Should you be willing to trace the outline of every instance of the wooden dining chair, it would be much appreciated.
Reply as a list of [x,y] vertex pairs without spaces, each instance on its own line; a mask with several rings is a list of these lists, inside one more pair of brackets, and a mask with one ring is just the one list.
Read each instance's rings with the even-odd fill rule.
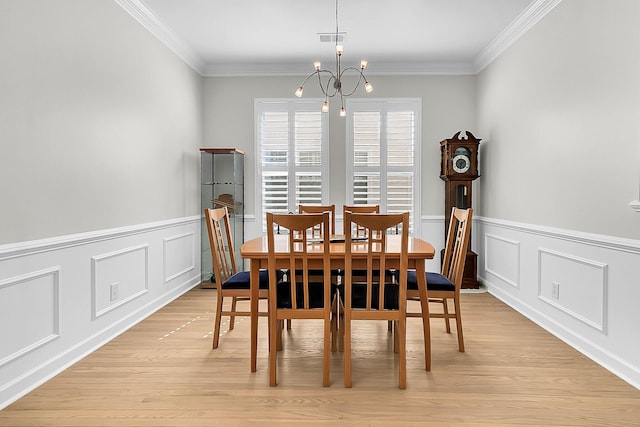
[[[308,242],[312,230],[319,226],[324,230],[328,230],[330,221],[328,212],[309,214],[266,214],[268,249],[269,297],[269,369],[271,386],[277,385],[277,363],[278,341],[281,341],[282,321],[290,319],[320,319],[324,320],[323,349],[323,386],[329,386],[329,369],[332,290],[330,268],[330,234],[323,231],[320,244],[316,240]],[[276,260],[275,231],[276,227],[287,230],[289,235],[277,237],[287,239],[287,259],[277,265]],[[301,272],[298,274],[290,274],[287,279],[279,281],[277,274],[282,269]],[[311,269],[322,269],[323,274],[320,279],[310,274]],[[316,248],[315,257],[310,257],[308,249],[312,247]],[[321,256],[317,257],[317,245],[321,246]]]
[[[301,204],[298,207],[299,214],[320,213],[329,212],[330,216],[330,226],[328,230],[330,235],[335,235],[335,204],[327,205],[307,205]],[[321,230],[320,226],[315,226],[311,234],[313,238],[323,238],[323,230]],[[322,269],[310,272],[314,276],[322,276]],[[334,278],[338,277],[340,271],[336,270],[332,272]],[[291,329],[291,320],[287,320],[287,329]]]
[[[352,387],[351,363],[352,359],[351,322],[355,320],[381,320],[392,321],[394,325],[394,349],[397,349],[399,361],[399,389],[406,389],[406,283],[408,260],[408,235],[409,213],[395,214],[360,214],[347,211],[345,215],[345,223],[350,230],[353,225],[361,226],[369,237],[367,241],[353,240],[350,233],[345,234],[345,252],[344,315],[345,319],[344,338],[344,387]],[[397,225],[401,225],[401,240],[398,269],[400,281],[388,280],[390,276],[384,273],[389,267],[387,249],[388,230],[394,230]],[[353,269],[354,261],[360,264],[366,264],[366,280],[362,282],[354,280]]]
[[[335,232],[335,205],[304,205],[300,204],[298,208],[300,214],[311,213],[318,213],[329,212],[330,216],[330,224],[329,233],[334,236]],[[322,237],[322,231],[319,226],[314,227],[312,235],[317,238]]]
[[[347,212],[356,213],[373,213],[377,214],[380,213],[380,204],[370,205],[362,205],[343,205],[343,222]],[[352,223],[351,232],[352,237],[361,238],[366,238],[366,230],[362,227]],[[354,280],[366,280],[366,270],[353,270]],[[344,224],[343,228],[345,235],[349,230]],[[391,320],[388,327],[389,331],[393,330]],[[395,272],[388,272],[388,274],[392,274]],[[346,222],[342,223],[346,224]]]
[[[242,311],[237,309],[237,301],[250,301],[250,273],[246,271],[238,271],[231,231],[229,214],[227,207],[213,209],[205,209],[205,214],[211,251],[217,295],[217,299],[212,348],[218,348],[222,316],[229,316],[229,330],[234,329],[235,316],[251,316],[250,310]],[[268,297],[268,273],[263,269],[260,273],[260,287],[259,296],[264,299]],[[224,298],[231,297],[231,305],[229,310],[224,309]],[[260,312],[259,315],[266,316],[267,312]],[[281,273],[277,276],[282,277]]]
[[[347,224],[344,220],[346,216],[346,212],[357,213],[380,213],[380,207],[379,203],[374,205],[343,205],[343,224]],[[352,236],[357,237],[364,237],[364,229],[360,227],[353,223],[351,232]],[[346,226],[343,226],[344,234],[347,234],[348,230]]]
[[[451,333],[450,319],[455,319],[457,332],[458,346],[460,352],[465,352],[460,307],[460,291],[463,277],[465,261],[470,239],[472,216],[472,209],[461,209],[453,207],[448,230],[442,266],[441,273],[426,272],[426,277],[428,301],[442,304],[442,312],[434,312],[430,310],[430,318],[444,318],[447,333]],[[412,270],[408,272],[407,295],[408,300],[420,300],[418,292],[416,272]],[[407,317],[423,317],[422,312],[408,312]],[[449,300],[453,300],[454,312],[449,311]],[[427,370],[430,370],[430,363],[427,361]],[[426,355],[428,361],[431,355]]]

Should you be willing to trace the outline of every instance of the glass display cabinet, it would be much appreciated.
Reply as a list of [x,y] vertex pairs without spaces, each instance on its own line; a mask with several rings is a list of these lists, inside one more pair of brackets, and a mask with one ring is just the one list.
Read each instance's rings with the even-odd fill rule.
[[201,148],[201,233],[201,251],[202,283],[203,287],[213,286],[214,282],[212,260],[207,228],[204,215],[204,208],[214,208],[227,207],[229,212],[232,237],[234,244],[235,257],[238,264],[238,269],[242,271],[242,259],[240,255],[240,248],[244,240],[244,152],[235,148]]

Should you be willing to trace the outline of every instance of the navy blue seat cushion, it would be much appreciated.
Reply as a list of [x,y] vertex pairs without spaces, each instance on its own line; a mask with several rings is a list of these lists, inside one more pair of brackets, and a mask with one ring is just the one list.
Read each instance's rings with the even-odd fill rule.
[[[250,271],[241,271],[232,276],[228,279],[222,284],[223,289],[249,289],[250,285]],[[269,285],[269,279],[268,270],[260,270],[259,275],[260,279],[259,288],[262,289],[268,289]],[[283,276],[283,272],[279,270],[277,272],[277,280],[280,281]]]
[[[320,308],[324,307],[324,284],[321,282],[309,282],[309,308]],[[291,286],[290,282],[278,282],[277,301],[277,308],[292,308],[292,303]],[[304,306],[303,282],[296,282],[296,296],[297,308],[303,308]]]
[[[352,284],[352,308],[357,309],[362,309],[366,308],[367,295],[366,294],[366,283],[360,283],[356,282]],[[386,284],[385,288],[385,296],[384,294],[385,304],[384,309],[391,310],[395,310],[399,309],[398,298],[399,300],[399,286],[396,284]],[[371,304],[373,309],[378,309],[379,305],[379,285],[375,282],[372,286],[372,293]]]
[[[309,271],[309,275],[312,276],[321,276],[324,274],[324,270],[320,269],[310,269]],[[341,270],[334,269],[332,270],[331,271],[331,275],[334,276],[343,276],[345,273]],[[296,270],[296,275],[297,273],[300,277],[302,274],[302,270]]]
[[[438,273],[426,272],[427,290],[442,291],[455,291],[455,285],[446,277]],[[409,270],[407,276],[407,289],[412,290],[417,290],[417,279],[415,270]]]

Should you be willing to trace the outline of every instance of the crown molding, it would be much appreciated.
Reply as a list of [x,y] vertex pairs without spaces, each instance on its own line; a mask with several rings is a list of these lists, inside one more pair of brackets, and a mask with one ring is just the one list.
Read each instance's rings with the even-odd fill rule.
[[[202,75],[206,77],[236,77],[285,76],[307,76],[314,71],[310,63],[306,62],[298,63],[263,63],[207,64]],[[468,63],[442,63],[414,62],[408,63],[370,62],[366,72],[367,76],[409,76],[432,75],[476,75],[473,64]]]
[[[473,75],[479,73],[562,1],[560,0],[537,0],[524,11],[481,52],[472,63],[442,63],[424,62],[402,63],[387,63],[371,64],[367,71],[367,75],[396,75],[401,76],[424,75]],[[236,77],[281,76],[297,76],[306,75],[314,70],[309,70],[309,64],[269,64],[247,63],[221,64],[207,63],[186,45],[158,18],[145,6],[142,0],[113,0],[118,4],[195,71],[205,77],[221,77],[232,76]]]
[[479,54],[474,61],[475,74],[481,71],[493,61],[538,22],[557,5],[562,1],[560,0],[537,0],[526,9]]
[[113,0],[119,5],[166,46],[195,71],[202,75],[204,73],[205,65],[204,61],[177,37],[167,26],[167,25],[156,16],[139,0]]

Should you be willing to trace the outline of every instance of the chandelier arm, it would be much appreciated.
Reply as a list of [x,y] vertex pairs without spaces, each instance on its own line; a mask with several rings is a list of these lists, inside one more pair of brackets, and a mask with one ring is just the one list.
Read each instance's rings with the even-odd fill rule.
[[327,80],[326,85],[326,89],[321,86],[323,93],[328,97],[333,98],[338,93],[338,89],[334,87],[334,89],[333,94],[329,92],[331,85],[332,81],[336,81],[336,77],[331,72],[331,77]]
[[306,83],[313,75],[318,74],[318,71],[316,71],[310,74],[305,78],[303,82],[299,87],[304,87],[304,86]]
[[348,67],[341,72],[341,77],[348,70],[354,70],[358,72],[359,73],[359,77],[352,91],[347,93],[344,93],[344,96],[349,96],[353,95],[360,85],[360,84],[364,79],[366,82],[366,78],[361,70],[355,67]]
[[[329,89],[332,81],[337,79],[336,78],[335,76],[331,71],[327,70],[319,70],[314,73],[318,75],[318,83],[322,92],[325,97],[333,97],[336,95],[337,91],[330,93]],[[327,73],[329,76],[327,80],[326,87],[323,84],[321,78],[321,73]]]
[[318,79],[318,83],[320,88],[322,92],[325,97],[327,96],[327,93],[324,88],[322,84],[321,75],[321,71],[319,70],[314,74],[317,74]]

